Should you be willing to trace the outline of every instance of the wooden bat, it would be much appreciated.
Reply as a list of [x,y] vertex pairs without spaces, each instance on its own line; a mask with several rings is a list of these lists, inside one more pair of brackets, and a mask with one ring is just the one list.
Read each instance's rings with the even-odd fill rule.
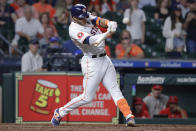
[[100,37],[101,38],[97,39],[93,45],[96,46],[98,46],[102,41],[106,39],[107,35],[111,32],[110,31],[108,28],[107,32],[103,33]]

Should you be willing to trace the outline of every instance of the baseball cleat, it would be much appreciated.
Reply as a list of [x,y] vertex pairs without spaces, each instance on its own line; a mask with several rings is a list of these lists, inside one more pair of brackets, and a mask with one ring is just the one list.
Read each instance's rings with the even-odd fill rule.
[[52,125],[55,126],[59,126],[60,122],[62,118],[61,118],[59,113],[59,109],[56,109],[54,112],[54,114],[51,120]]
[[135,127],[136,125],[135,126],[135,122],[134,118],[129,117],[126,121],[126,126]]

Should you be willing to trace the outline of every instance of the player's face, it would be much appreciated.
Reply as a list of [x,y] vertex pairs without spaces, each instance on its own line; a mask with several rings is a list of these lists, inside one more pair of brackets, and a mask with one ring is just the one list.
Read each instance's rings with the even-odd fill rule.
[[85,25],[87,23],[87,19],[86,18],[82,19],[79,19],[74,17],[74,19],[73,17],[74,21],[81,25]]
[[161,94],[162,90],[158,89],[152,89],[152,93],[155,98],[158,98]]
[[136,113],[140,113],[142,110],[142,105],[140,104],[136,104],[135,107]]
[[170,110],[172,112],[176,112],[177,108],[177,104],[171,104],[173,103],[169,104]]

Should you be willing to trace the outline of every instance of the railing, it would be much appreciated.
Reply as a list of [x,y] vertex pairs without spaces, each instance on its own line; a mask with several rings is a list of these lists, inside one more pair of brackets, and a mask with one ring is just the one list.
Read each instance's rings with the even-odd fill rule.
[[[0,35],[0,39],[4,41],[4,43],[8,45],[9,48],[12,48],[21,56],[24,54],[21,50],[14,46],[1,34]],[[3,52],[4,51],[0,49],[0,55],[1,53],[4,57],[5,56],[7,55]],[[12,54],[10,50],[9,51],[9,55],[12,56]]]

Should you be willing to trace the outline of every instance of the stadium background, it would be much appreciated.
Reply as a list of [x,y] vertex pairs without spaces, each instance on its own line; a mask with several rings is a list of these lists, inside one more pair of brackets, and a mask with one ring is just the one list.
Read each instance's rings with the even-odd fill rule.
[[[176,59],[173,59],[165,53],[165,39],[162,35],[162,24],[155,21],[153,17],[153,13],[156,7],[147,6],[142,8],[146,16],[146,35],[145,44],[139,45],[143,50],[145,55],[145,59],[135,60],[136,59],[123,60],[119,60],[115,59],[115,45],[120,42],[119,39],[120,32],[127,27],[122,23],[123,15],[118,12],[109,12],[105,13],[102,17],[107,18],[111,20],[117,21],[119,26],[116,33],[110,38],[106,39],[106,44],[110,47],[112,56],[112,60],[117,70],[120,74],[120,81],[121,88],[125,96],[128,100],[130,105],[132,104],[132,99],[135,95],[143,97],[149,93],[152,85],[157,83],[147,83],[139,84],[133,80],[133,76],[137,77],[144,74],[148,77],[156,77],[156,75],[160,75],[162,77],[171,77],[168,82],[161,83],[164,87],[164,93],[168,95],[177,95],[180,100],[180,105],[187,110],[189,118],[185,120],[181,119],[162,119],[158,118],[154,119],[136,119],[136,122],[143,124],[151,123],[152,124],[194,124],[196,120],[196,108],[193,103],[196,99],[195,92],[196,81],[194,81],[196,78],[196,69],[195,54],[189,54],[184,52],[182,56]],[[2,106],[2,113],[1,117],[3,122],[7,123],[11,123],[15,122],[15,72],[20,72],[21,68],[21,56],[12,56],[9,51],[8,44],[9,46],[14,35],[14,26],[11,22],[2,28],[1,29],[1,42],[5,48],[1,48],[0,59],[0,82],[1,90],[3,87],[3,92],[1,96],[3,99]],[[54,66],[55,69],[60,68],[64,71],[68,72],[71,71],[76,71],[80,72],[80,66],[79,61],[80,57],[74,56],[65,55],[64,58],[63,68],[56,66]],[[62,41],[69,39],[68,32],[68,28],[56,24],[56,28]],[[180,84],[176,82],[177,77],[185,78],[190,79],[185,83]],[[120,123],[125,123],[120,113]]]

